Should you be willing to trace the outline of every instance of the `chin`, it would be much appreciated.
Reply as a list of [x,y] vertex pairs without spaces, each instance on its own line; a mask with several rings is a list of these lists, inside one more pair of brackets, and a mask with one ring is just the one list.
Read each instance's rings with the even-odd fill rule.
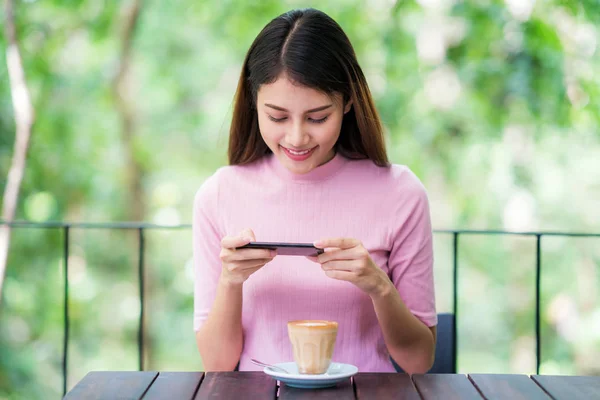
[[301,167],[296,166],[287,164],[286,166],[289,171],[296,174],[305,174],[309,172],[314,169],[312,165],[311,166]]
[[295,174],[305,174],[313,170],[316,166],[313,160],[306,160],[306,162],[300,163],[295,162],[289,158],[285,153],[282,152],[278,154],[279,158],[279,162],[289,171]]

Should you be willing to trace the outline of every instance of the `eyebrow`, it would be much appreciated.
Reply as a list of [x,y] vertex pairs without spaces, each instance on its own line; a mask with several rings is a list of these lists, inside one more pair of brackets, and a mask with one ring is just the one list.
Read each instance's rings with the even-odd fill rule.
[[[309,113],[321,111],[330,108],[334,104],[328,104],[330,105],[326,105],[311,109],[306,111],[306,113]],[[288,110],[284,108],[267,103],[263,104],[267,107],[280,111],[288,112],[290,110]]]

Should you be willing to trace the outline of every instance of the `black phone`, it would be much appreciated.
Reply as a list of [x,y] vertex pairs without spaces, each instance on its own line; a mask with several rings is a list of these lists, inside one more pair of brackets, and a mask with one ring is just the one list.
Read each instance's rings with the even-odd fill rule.
[[310,243],[292,243],[270,242],[251,242],[238,248],[253,248],[275,250],[277,251],[277,255],[302,256],[311,256],[315,257],[324,252],[324,250],[316,247]]

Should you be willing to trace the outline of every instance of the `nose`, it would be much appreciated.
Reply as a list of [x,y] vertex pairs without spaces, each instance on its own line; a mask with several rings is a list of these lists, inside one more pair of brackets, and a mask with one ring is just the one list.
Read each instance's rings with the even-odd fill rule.
[[310,135],[306,133],[305,128],[302,123],[296,123],[292,125],[289,131],[286,132],[286,142],[290,145],[297,148],[302,148],[310,142]]

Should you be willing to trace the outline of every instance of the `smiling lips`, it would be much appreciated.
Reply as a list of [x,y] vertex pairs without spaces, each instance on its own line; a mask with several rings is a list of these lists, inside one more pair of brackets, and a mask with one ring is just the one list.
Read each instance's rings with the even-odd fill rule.
[[313,148],[300,151],[292,150],[287,148],[283,146],[280,146],[284,151],[289,158],[295,161],[303,161],[309,158],[316,148],[317,147],[313,147]]

